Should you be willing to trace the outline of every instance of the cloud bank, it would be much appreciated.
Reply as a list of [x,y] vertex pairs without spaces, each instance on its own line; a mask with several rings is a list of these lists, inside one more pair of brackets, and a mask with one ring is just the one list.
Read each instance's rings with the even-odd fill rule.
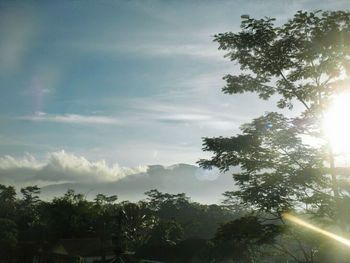
[[220,202],[222,193],[234,187],[231,176],[227,174],[222,174],[218,169],[208,170],[203,170],[197,166],[186,164],[177,164],[169,166],[155,165],[134,168],[122,167],[117,164],[109,165],[104,160],[96,161],[89,160],[84,157],[62,151],[48,153],[46,158],[42,161],[28,154],[22,158],[16,158],[12,156],[8,156],[0,157],[0,184],[13,185],[18,189],[25,186],[32,185],[38,185],[41,189],[41,197],[46,200],[63,195],[68,189],[72,189],[79,193],[84,193],[89,198],[93,198],[99,193],[110,195],[118,194],[119,200],[126,200],[137,201],[145,198],[144,193],[152,189],[157,189],[160,191],[168,193],[185,193],[196,201],[207,203],[216,203]]
[[139,167],[133,168],[125,167],[121,167],[117,164],[109,165],[103,160],[97,161],[90,161],[83,157],[61,151],[49,153],[44,161],[40,161],[29,154],[22,158],[15,158],[11,156],[0,157],[0,180],[4,183],[19,185],[28,184],[36,184],[43,185],[52,183],[67,182],[81,183],[106,182],[115,182],[129,175],[146,172],[147,167]]
[[63,195],[68,189],[72,189],[79,193],[84,193],[87,198],[93,198],[99,193],[103,193],[107,195],[118,195],[119,200],[137,201],[145,198],[144,193],[152,189],[157,189],[162,192],[169,193],[185,193],[196,201],[204,203],[216,203],[220,202],[222,193],[229,190],[232,190],[234,186],[231,176],[221,173],[217,170],[205,171],[196,166],[182,163],[169,166],[155,165],[148,166],[146,173],[131,175],[114,182],[76,183],[70,183],[54,184],[48,185],[42,188],[42,197],[46,199],[50,199],[54,197]]

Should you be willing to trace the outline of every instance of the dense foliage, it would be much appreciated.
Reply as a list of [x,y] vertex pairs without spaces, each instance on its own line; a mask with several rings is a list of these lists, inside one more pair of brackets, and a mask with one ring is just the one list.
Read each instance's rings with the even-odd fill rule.
[[136,203],[126,202],[117,202],[117,196],[106,196],[99,193],[93,201],[87,200],[84,195],[76,193],[72,190],[68,190],[63,196],[57,197],[50,201],[43,201],[39,199],[40,190],[37,186],[21,188],[21,194],[17,195],[15,189],[11,186],[0,185],[0,261],[11,262],[31,262],[33,257],[41,251],[46,251],[60,239],[96,237],[105,240],[112,240],[114,249],[116,254],[128,251],[137,252],[138,256],[147,258],[164,259],[171,257],[177,262],[183,262],[201,254],[200,249],[208,249],[208,241],[214,238],[216,230],[219,226],[240,216],[234,211],[224,206],[214,205],[205,205],[193,202],[183,194],[166,194],[153,189],[146,193],[148,199]]

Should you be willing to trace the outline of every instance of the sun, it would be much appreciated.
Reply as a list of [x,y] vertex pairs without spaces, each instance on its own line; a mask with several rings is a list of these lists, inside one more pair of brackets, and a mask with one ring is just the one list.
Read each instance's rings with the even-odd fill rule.
[[329,108],[325,114],[324,120],[323,122],[324,130],[329,139],[334,152],[334,153],[339,154],[350,154],[350,93],[345,93],[334,98]]

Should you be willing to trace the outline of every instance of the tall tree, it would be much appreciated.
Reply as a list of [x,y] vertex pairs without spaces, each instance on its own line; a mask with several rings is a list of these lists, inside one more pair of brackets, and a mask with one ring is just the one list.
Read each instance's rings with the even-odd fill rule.
[[16,207],[17,209],[16,202],[16,192],[14,187],[12,186],[7,186],[0,184],[0,218],[4,218],[13,219],[16,213]]
[[[284,212],[296,210],[303,213],[316,215],[316,218],[330,220],[344,230],[348,221],[349,213],[342,213],[348,210],[348,190],[344,186],[349,184],[343,176],[348,173],[348,169],[340,169],[335,166],[336,160],[330,141],[324,131],[322,123],[329,104],[335,96],[346,90],[347,76],[350,66],[350,13],[342,11],[330,12],[308,12],[298,11],[293,18],[280,26],[276,26],[273,18],[254,19],[247,15],[242,15],[241,31],[237,33],[228,32],[216,35],[214,40],[219,43],[219,49],[227,51],[226,57],[240,64],[242,73],[238,75],[225,75],[226,84],[222,92],[229,94],[236,94],[248,92],[257,93],[261,99],[267,100],[273,96],[280,98],[277,103],[277,107],[292,109],[297,102],[304,107],[302,112],[296,110],[297,117],[289,118],[277,112],[270,112],[241,127],[241,134],[227,138],[204,138],[203,150],[213,152],[213,158],[198,161],[205,168],[217,167],[223,171],[227,171],[234,166],[240,166],[240,171],[232,176],[239,189],[230,193],[252,209],[269,215],[269,219],[284,221],[282,216]],[[310,262],[314,257],[314,251],[303,251],[304,261]],[[318,143],[309,143],[311,139],[316,139]],[[343,180],[341,185],[338,180]]]

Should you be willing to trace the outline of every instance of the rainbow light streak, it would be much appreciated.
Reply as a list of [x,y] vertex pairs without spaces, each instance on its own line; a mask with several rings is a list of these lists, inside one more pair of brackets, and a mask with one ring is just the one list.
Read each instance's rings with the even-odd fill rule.
[[347,239],[343,237],[337,235],[328,231],[322,229],[304,221],[298,218],[297,217],[287,213],[286,213],[282,216],[286,219],[301,226],[305,227],[316,232],[335,240],[341,243],[350,247],[350,240]]

